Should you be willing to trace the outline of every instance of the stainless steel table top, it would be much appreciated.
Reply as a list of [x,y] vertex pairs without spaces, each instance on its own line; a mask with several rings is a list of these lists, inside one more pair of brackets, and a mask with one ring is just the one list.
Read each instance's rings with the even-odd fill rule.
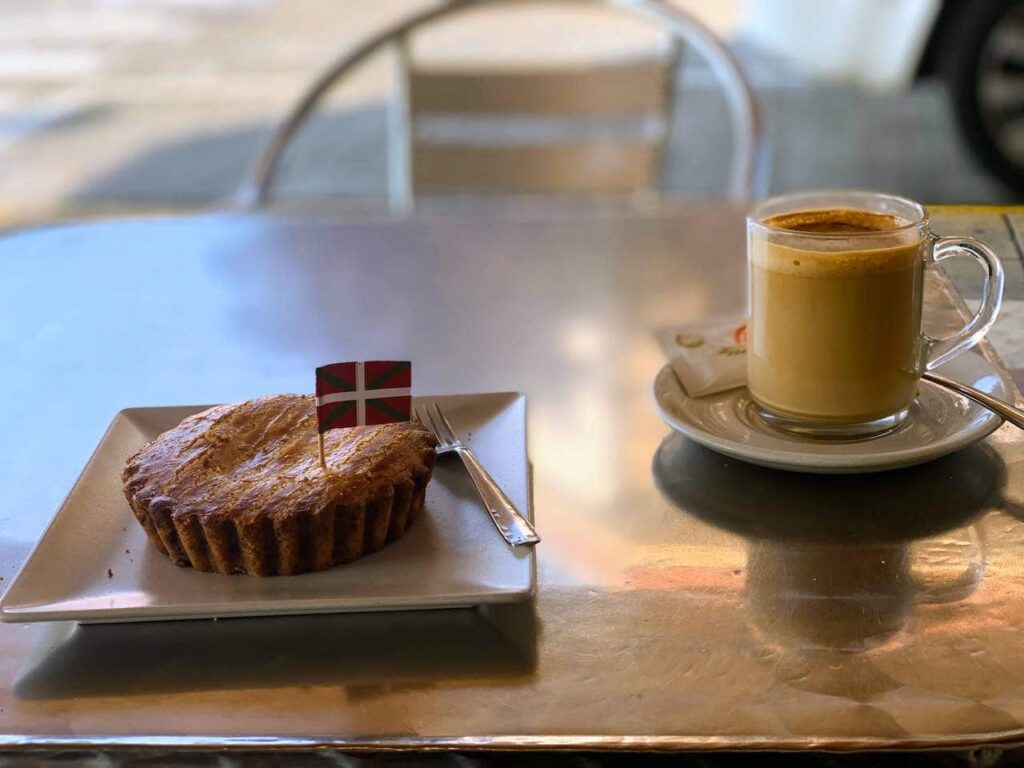
[[29,231],[0,239],[0,458],[0,591],[10,582],[114,414],[122,407],[230,401],[268,392],[311,390],[313,366],[326,361],[375,357],[413,358],[419,394],[517,389],[527,394],[535,512],[540,531],[539,596],[534,604],[472,610],[78,627],[0,625],[0,747],[76,745],[434,747],[744,748],[751,747],[855,749],[1024,742],[1024,438],[1005,426],[983,444],[930,465],[876,476],[825,478],[775,472],[728,460],[671,435],[652,407],[651,382],[662,361],[651,332],[657,326],[741,310],[745,294],[742,213],[726,206],[706,204],[655,217],[578,217],[528,220],[450,216],[399,223],[307,221],[231,214],[115,222]]

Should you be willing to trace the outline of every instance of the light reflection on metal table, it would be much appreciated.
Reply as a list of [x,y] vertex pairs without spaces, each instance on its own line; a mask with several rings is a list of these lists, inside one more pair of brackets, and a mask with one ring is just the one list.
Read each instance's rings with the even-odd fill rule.
[[[876,476],[826,479],[759,469],[713,454],[671,434],[656,416],[649,388],[662,363],[653,328],[741,309],[745,295],[742,211],[710,203],[648,216],[423,217],[405,222],[323,220],[229,214],[114,222],[27,231],[0,239],[0,345],[5,355],[0,477],[0,591],[10,582],[114,413],[127,406],[230,401],[268,392],[309,390],[312,366],[329,359],[414,358],[420,393],[515,390],[527,393],[534,508],[540,533],[537,603],[430,612],[100,626],[0,625],[0,747],[312,748],[849,749],[968,746],[1024,743],[1024,438],[1007,426],[980,445],[929,465]],[[958,299],[940,279],[928,304],[951,324],[959,322]]]

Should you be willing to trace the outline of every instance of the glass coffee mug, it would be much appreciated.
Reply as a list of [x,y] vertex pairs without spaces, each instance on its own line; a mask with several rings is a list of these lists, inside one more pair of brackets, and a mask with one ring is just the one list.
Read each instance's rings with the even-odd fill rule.
[[[791,195],[767,200],[756,208],[747,220],[750,279],[750,322],[748,330],[748,389],[762,419],[780,429],[816,437],[867,437],[889,431],[906,420],[921,375],[975,345],[991,327],[999,310],[1004,277],[998,257],[989,247],[971,237],[933,237],[924,207],[908,199],[867,192],[835,191]],[[935,339],[922,332],[923,283],[925,266],[958,255],[974,257],[985,273],[982,303],[977,313],[956,335]]]

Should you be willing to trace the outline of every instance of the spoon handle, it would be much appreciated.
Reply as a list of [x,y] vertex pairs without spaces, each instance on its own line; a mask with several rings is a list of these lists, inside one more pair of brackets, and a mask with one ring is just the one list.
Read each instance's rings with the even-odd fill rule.
[[1024,429],[1024,411],[976,389],[956,381],[932,372],[923,373],[923,378],[958,393],[998,414],[1004,419],[1019,428]]

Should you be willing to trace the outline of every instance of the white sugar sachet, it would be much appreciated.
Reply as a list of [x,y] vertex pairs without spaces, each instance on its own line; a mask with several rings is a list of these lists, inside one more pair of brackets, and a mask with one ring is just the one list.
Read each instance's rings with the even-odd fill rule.
[[698,397],[727,390],[745,385],[747,364],[746,327],[746,318],[736,318],[719,322],[662,328],[657,331],[658,341],[677,376],[690,397]]

